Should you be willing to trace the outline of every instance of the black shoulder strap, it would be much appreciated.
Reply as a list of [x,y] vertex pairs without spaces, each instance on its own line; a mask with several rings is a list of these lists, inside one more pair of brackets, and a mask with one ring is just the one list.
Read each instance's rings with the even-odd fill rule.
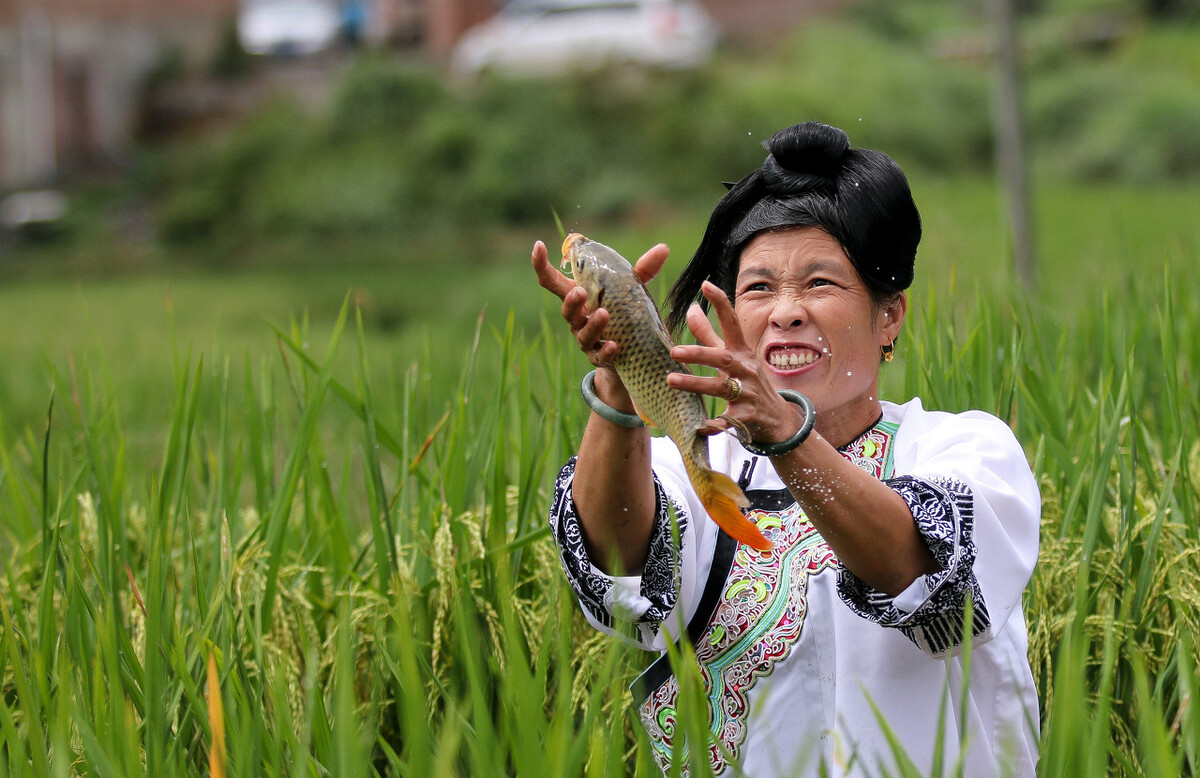
[[[718,606],[721,594],[733,564],[739,542],[719,528],[708,577],[702,595],[695,611],[687,626],[686,638],[693,647],[701,638]],[[667,653],[663,654],[635,679],[631,687],[636,703],[640,704],[672,675]],[[744,463],[738,483],[743,492],[748,490],[757,457],[753,457]]]

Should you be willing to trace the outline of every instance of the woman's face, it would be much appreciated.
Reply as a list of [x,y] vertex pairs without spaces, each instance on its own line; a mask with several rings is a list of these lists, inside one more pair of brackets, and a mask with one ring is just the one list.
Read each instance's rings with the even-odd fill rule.
[[877,387],[881,347],[896,340],[906,311],[906,299],[902,293],[882,311],[873,303],[869,291],[838,242],[825,232],[813,226],[759,234],[742,251],[734,292],[734,308],[747,343],[762,363],[776,389],[794,389],[807,395],[814,403],[819,431],[836,446],[847,443],[876,421],[880,412]]

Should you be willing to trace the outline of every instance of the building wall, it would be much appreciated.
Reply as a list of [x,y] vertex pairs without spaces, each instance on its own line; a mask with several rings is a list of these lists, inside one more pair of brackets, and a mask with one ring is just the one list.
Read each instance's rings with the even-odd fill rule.
[[427,53],[440,62],[448,60],[458,39],[471,27],[489,18],[502,3],[492,0],[428,0],[425,15],[426,22],[424,47]]
[[27,181],[37,182],[48,178],[54,174],[54,103],[52,34],[43,19],[30,18],[20,27],[0,28],[0,186]]
[[237,0],[46,0],[34,4],[25,0],[0,0],[0,190],[45,185],[85,163],[122,156],[132,145],[144,79],[167,56],[181,55],[185,62],[202,63],[209,57],[236,13]]
[[29,11],[37,9],[53,20],[168,22],[182,18],[204,19],[225,14],[238,8],[238,0],[0,0],[0,25],[13,24]]

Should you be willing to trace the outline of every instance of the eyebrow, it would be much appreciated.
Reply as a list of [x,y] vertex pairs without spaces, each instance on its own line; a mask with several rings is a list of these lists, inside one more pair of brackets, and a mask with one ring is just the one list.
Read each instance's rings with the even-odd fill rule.
[[[803,267],[802,276],[808,276],[825,274],[830,275],[839,275],[844,272],[843,268],[836,263],[820,260],[816,260]],[[740,270],[735,281],[739,282],[747,278],[755,278],[776,279],[779,275],[774,269],[766,267],[754,267],[744,270]]]

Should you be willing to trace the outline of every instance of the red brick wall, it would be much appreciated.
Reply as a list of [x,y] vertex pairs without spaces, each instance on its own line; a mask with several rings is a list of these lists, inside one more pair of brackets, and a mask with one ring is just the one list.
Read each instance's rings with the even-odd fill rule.
[[446,59],[452,51],[455,44],[466,30],[493,15],[496,9],[502,3],[497,0],[426,0],[426,22],[425,51],[437,59]]

